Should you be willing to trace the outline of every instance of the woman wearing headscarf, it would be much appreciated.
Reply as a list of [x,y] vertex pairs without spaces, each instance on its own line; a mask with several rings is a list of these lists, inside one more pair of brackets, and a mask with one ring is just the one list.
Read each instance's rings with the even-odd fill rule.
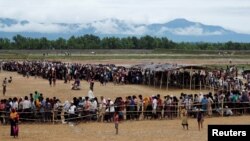
[[11,130],[10,135],[14,137],[14,138],[17,137],[18,137],[19,128],[18,127],[19,116],[15,109],[12,109],[10,114],[10,118]]

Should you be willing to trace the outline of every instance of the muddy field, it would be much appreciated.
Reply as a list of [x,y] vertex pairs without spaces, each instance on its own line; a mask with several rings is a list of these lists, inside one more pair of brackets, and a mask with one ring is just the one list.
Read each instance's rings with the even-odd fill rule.
[[[86,140],[93,141],[98,140],[111,141],[115,140],[120,141],[136,141],[140,140],[147,141],[162,141],[166,140],[175,141],[197,141],[195,140],[203,141],[207,140],[207,124],[250,124],[250,116],[237,116],[239,117],[221,118],[206,118],[202,131],[198,131],[197,123],[195,119],[189,119],[190,129],[189,131],[183,130],[181,126],[181,122],[179,119],[171,120],[158,120],[150,121],[152,120],[138,121],[128,121],[122,122],[119,126],[119,135],[115,135],[114,124],[110,123],[81,123],[75,126],[71,126],[67,124],[58,124],[54,125],[48,124],[20,124],[20,135],[18,140],[31,141],[35,140],[42,141],[46,140],[51,141],[57,141]],[[5,77],[13,76],[13,83],[9,84],[8,83],[6,96],[3,98],[2,91],[2,86],[0,89],[0,99],[12,97],[23,97],[37,91],[43,93],[44,97],[49,97],[51,98],[55,96],[63,102],[66,100],[72,100],[73,97],[86,96],[89,89],[89,84],[85,81],[81,81],[81,90],[77,91],[74,91],[70,89],[72,82],[64,85],[63,81],[57,81],[56,87],[50,87],[48,81],[40,78],[33,78],[35,77],[26,78],[16,73],[6,72],[0,72],[0,78],[1,82]],[[197,90],[197,91],[182,89],[178,90],[170,89],[168,92],[165,87],[161,89],[139,85],[122,85],[116,86],[109,82],[106,86],[101,86],[99,82],[95,82],[94,91],[94,95],[99,98],[102,96],[113,99],[118,96],[124,97],[130,95],[137,95],[141,94],[144,96],[149,96],[157,94],[161,94],[162,97],[166,95],[175,95],[179,96],[181,92],[189,94],[200,93],[201,91]],[[9,135],[10,127],[0,125],[0,141],[14,140]],[[105,60],[100,62],[101,63],[130,64],[148,62],[149,60],[139,60],[133,62],[133,60],[127,61],[118,60],[114,61]],[[228,60],[211,60],[204,64],[213,64],[222,63],[226,64]],[[203,60],[189,60],[184,62],[186,63],[193,64],[203,64]],[[182,60],[176,60],[170,63],[184,63]],[[151,62],[159,62],[163,63],[163,60],[151,60]],[[203,93],[207,93],[210,90],[202,90]],[[172,60],[164,60],[164,63],[170,62]],[[238,64],[246,61],[239,60]],[[87,62],[91,64],[91,61]]]

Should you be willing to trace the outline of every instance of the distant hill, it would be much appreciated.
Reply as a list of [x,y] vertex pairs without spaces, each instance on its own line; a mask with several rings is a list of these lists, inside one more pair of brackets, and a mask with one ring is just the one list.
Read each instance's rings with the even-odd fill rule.
[[174,41],[179,42],[225,42],[229,41],[240,42],[250,42],[250,35],[237,33],[223,28],[224,27],[218,26],[206,25],[201,23],[189,21],[185,19],[177,19],[170,21],[166,23],[144,24],[133,24],[126,21],[115,19],[106,19],[89,23],[77,23],[73,24],[61,23],[38,23],[32,22],[25,20],[18,20],[7,18],[0,18],[0,38],[11,38],[16,35],[19,34],[23,36],[35,38],[46,37],[49,39],[56,39],[60,37],[67,39],[71,36],[78,36],[86,34],[91,34],[96,35],[100,37],[113,36],[119,37],[134,36],[140,37],[146,35],[161,37],[166,37]]

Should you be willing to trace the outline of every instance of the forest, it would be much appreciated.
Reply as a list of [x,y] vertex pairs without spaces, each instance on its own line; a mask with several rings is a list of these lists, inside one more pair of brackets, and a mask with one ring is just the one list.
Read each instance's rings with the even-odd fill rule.
[[174,42],[165,37],[153,37],[148,35],[140,37],[125,37],[121,38],[115,37],[105,37],[101,38],[97,36],[93,35],[87,35],[89,34],[81,36],[71,36],[69,39],[59,38],[55,40],[49,40],[45,37],[39,38],[34,38],[26,37],[19,35],[14,36],[12,39],[4,38],[0,38],[0,49],[5,50],[17,49],[24,50],[28,49],[30,50],[34,49],[35,50],[42,50],[47,49],[45,50],[56,49],[156,49],[160,48],[167,49],[193,50],[250,50],[250,43],[239,43],[230,41],[225,43],[217,43],[195,42]]

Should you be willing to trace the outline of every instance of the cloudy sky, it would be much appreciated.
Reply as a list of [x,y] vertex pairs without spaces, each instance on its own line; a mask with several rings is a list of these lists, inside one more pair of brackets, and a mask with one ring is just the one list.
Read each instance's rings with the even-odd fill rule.
[[[45,28],[48,33],[58,29],[49,24],[57,22],[70,23],[85,23],[108,18],[115,18],[133,23],[141,23],[145,24],[156,23],[164,23],[177,18],[184,18],[193,21],[211,25],[219,25],[231,30],[241,33],[250,33],[250,0],[0,0],[0,18],[12,18],[20,20],[27,20],[35,24],[33,24],[26,28],[30,29]],[[47,23],[42,28],[40,24],[35,23]],[[22,28],[19,24],[19,29]]]

